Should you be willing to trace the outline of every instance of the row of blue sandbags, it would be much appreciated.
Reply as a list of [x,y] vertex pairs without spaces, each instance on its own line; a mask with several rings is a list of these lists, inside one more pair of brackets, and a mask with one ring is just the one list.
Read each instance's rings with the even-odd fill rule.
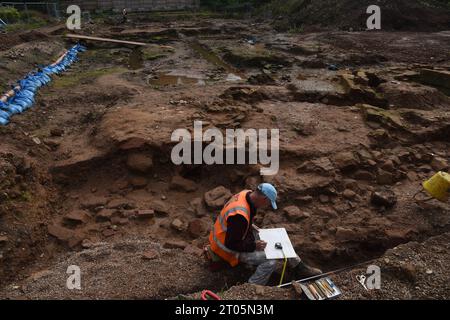
[[17,82],[17,85],[13,87],[11,97],[0,99],[0,125],[4,125],[8,124],[11,116],[15,114],[21,113],[33,106],[35,94],[40,87],[48,84],[52,80],[50,76],[54,74],[59,74],[67,70],[71,64],[77,61],[77,54],[86,50],[86,48],[79,44],[77,44],[71,48],[54,64],[41,68],[37,71],[32,72],[22,79]]

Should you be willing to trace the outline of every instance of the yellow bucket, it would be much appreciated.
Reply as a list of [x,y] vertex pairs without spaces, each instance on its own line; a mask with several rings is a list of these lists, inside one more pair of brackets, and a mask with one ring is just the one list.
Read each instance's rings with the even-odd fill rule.
[[438,172],[431,178],[423,183],[424,188],[430,196],[440,201],[445,202],[449,199],[450,181],[450,174],[443,172]]

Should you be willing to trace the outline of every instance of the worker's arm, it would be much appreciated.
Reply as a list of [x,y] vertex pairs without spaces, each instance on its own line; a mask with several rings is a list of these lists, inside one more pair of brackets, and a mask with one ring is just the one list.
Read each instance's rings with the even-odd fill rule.
[[247,229],[247,220],[243,217],[239,215],[234,215],[236,216],[229,217],[227,221],[227,229],[225,241],[225,246],[230,249],[239,252],[251,252],[255,251],[256,247],[255,239],[251,231],[248,232],[247,236],[243,241],[242,239]]

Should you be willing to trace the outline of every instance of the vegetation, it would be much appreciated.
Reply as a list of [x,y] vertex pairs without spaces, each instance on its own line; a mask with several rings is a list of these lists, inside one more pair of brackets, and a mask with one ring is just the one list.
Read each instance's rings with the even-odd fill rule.
[[0,19],[1,19],[8,23],[14,23],[20,20],[21,16],[18,10],[12,7],[0,7]]
[[201,0],[201,6],[214,10],[221,10],[219,11],[228,10],[233,10],[237,11],[242,10],[246,10],[259,7],[270,2],[270,0]]
[[47,25],[51,21],[49,17],[42,13],[37,11],[31,10],[24,12],[19,12],[16,8],[10,7],[0,7],[0,18],[9,24],[4,29],[9,32],[18,31],[30,30],[38,28]]
[[[370,0],[272,0],[257,9],[258,15],[274,19],[274,26],[281,31],[295,32],[304,30],[308,27],[319,27],[347,30],[365,30],[366,24],[365,8],[374,3]],[[445,20],[445,14],[450,15],[450,0],[400,0],[394,1],[380,0],[376,3],[383,9],[383,30],[448,30],[449,20]]]
[[[201,5],[208,8],[217,10],[236,7],[251,7],[256,8],[268,5],[266,8],[276,9],[278,8],[280,12],[285,12],[294,13],[296,9],[305,5],[311,3],[311,0],[201,0]],[[424,4],[429,6],[438,5],[450,6],[450,0],[420,0],[420,2]],[[321,2],[327,2],[326,0],[322,0]],[[358,3],[358,0],[356,0],[353,2]],[[315,2],[320,2],[319,0],[315,0]]]
[[104,75],[123,72],[127,70],[119,67],[115,67],[113,68],[107,68],[91,70],[84,72],[79,72],[73,73],[69,76],[62,75],[58,78],[54,78],[53,87],[56,88],[68,88],[76,85],[80,83],[92,82],[99,77]]

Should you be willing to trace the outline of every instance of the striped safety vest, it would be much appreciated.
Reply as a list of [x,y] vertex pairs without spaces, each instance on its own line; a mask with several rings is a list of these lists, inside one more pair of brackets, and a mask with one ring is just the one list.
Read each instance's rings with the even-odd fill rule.
[[235,195],[227,202],[217,218],[215,223],[210,233],[209,240],[212,251],[226,261],[233,267],[239,263],[239,253],[229,249],[225,246],[225,242],[227,229],[227,222],[228,218],[240,214],[247,220],[247,229],[242,239],[244,240],[249,230],[250,224],[250,206],[246,200],[246,194],[252,190],[245,190]]

